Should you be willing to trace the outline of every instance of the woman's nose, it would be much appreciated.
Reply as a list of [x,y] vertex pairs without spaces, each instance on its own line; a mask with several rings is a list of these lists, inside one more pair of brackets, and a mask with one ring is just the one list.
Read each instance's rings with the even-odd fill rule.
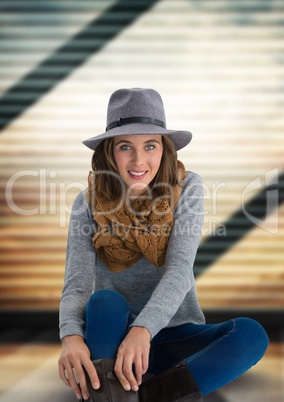
[[144,155],[142,150],[134,150],[132,155],[133,157],[133,162],[137,165],[143,165],[144,163]]

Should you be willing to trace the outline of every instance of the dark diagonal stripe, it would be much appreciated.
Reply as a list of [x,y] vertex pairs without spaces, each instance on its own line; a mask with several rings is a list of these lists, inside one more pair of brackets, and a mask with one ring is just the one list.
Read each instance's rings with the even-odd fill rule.
[[[278,177],[278,183],[264,188],[249,202],[245,206],[234,213],[227,221],[223,223],[225,230],[219,234],[217,231],[201,244],[197,253],[194,269],[195,277],[197,277],[201,274],[208,268],[237,242],[256,226],[257,222],[249,217],[252,217],[261,220],[265,219],[273,210],[284,201],[284,172]],[[276,195],[277,199],[272,203],[267,202],[269,191],[277,191]]]
[[106,44],[137,19],[140,15],[148,10],[158,0],[120,0],[109,8],[100,16],[87,25],[83,30],[76,35],[28,74],[23,79],[8,90],[0,99],[0,130],[4,129],[8,124],[41,98],[45,94],[51,90],[91,56],[102,49]]

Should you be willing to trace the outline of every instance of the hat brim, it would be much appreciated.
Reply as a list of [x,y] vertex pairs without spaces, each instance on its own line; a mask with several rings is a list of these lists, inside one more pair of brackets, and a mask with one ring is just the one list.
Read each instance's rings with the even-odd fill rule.
[[100,143],[105,140],[111,138],[122,135],[143,135],[147,134],[160,135],[168,135],[171,139],[174,144],[176,151],[181,149],[188,145],[192,138],[191,132],[187,131],[167,130],[159,126],[154,125],[150,124],[132,123],[127,125],[116,127],[106,132],[83,141],[84,145],[93,150],[95,150]]

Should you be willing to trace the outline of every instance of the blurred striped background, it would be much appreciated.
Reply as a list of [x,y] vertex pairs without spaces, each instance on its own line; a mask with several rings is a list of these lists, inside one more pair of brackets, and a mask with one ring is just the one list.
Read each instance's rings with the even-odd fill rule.
[[[0,311],[0,402],[36,400],[59,402],[75,400],[74,394],[59,381],[56,365],[60,350],[57,327],[60,294],[63,285],[66,240],[71,206],[76,194],[86,186],[92,152],[81,144],[82,140],[104,131],[107,105],[110,94],[120,87],[152,87],[160,92],[164,100],[169,128],[191,130],[194,136],[192,143],[178,154],[188,170],[196,171],[203,177],[205,192],[205,221],[202,240],[196,260],[195,270],[200,303],[210,320],[241,315],[256,317],[268,327],[278,325],[277,342],[272,341],[264,358],[254,369],[216,394],[206,397],[205,402],[269,401],[282,402],[284,393],[283,339],[284,289],[284,223],[283,186],[284,150],[284,2],[280,0],[123,0],[111,1],[40,0],[0,1]],[[37,325],[45,329],[34,330]]]
[[[85,188],[87,175],[90,168],[91,152],[80,143],[84,139],[104,131],[108,98],[113,91],[122,87],[151,87],[157,89],[164,99],[168,127],[193,131],[192,144],[178,154],[189,170],[196,171],[203,177],[205,189],[205,220],[203,240],[196,262],[197,284],[201,306],[207,311],[235,310],[284,312],[284,246],[283,188],[284,140],[283,92],[284,4],[281,0],[261,1],[193,1],[185,0],[135,1],[0,1],[0,104],[1,234],[0,301],[1,311],[57,311],[63,282],[66,238],[71,204],[78,191]],[[257,221],[257,208],[245,215],[247,203],[257,197],[262,190],[266,196],[260,207],[264,213],[272,202],[274,209]],[[272,183],[277,186],[270,188],[271,199],[264,187]],[[231,217],[239,211],[243,216]]]

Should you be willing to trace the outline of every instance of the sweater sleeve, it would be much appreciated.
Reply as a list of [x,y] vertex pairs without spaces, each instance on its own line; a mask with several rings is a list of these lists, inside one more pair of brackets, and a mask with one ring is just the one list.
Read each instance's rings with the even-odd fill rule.
[[162,329],[168,325],[182,303],[186,295],[195,284],[193,269],[194,262],[202,231],[204,211],[203,204],[203,187],[201,179],[197,174],[191,172],[185,180],[184,188],[174,215],[174,223],[170,237],[167,250],[165,266],[160,269],[165,269],[164,274],[148,302],[132,324],[132,326],[141,326],[145,327],[150,331],[152,338]]
[[81,191],[75,200],[72,209],[69,226],[68,239],[66,257],[66,265],[64,285],[61,298],[59,319],[60,339],[68,335],[79,335],[84,336],[85,332],[85,307],[92,293],[93,288],[95,257],[95,253],[92,242],[94,230],[94,223],[87,202],[83,193]]

